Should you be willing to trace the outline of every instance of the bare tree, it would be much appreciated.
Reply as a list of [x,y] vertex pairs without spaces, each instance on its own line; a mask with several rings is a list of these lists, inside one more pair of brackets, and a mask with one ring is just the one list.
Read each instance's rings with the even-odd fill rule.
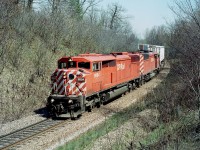
[[28,0],[27,3],[27,10],[30,10],[28,11],[32,10],[34,0]]
[[62,1],[59,0],[48,0],[48,1],[50,4],[52,9],[52,13],[54,13],[58,10],[60,6],[60,2]]
[[72,16],[72,17],[82,20],[84,15],[88,12],[89,9],[94,9],[94,7],[102,0],[69,0],[69,7],[70,13]]
[[5,1],[0,1],[0,11],[1,9],[0,18],[0,60],[0,74],[1,74],[6,64],[8,55],[8,51],[9,51],[11,47],[11,43],[13,42],[9,41],[12,39],[13,35],[11,28],[12,28],[12,22],[15,17],[16,19],[16,17],[18,13],[18,2],[20,1],[14,1],[16,0],[11,1],[3,0]]
[[183,82],[187,85],[192,93],[188,93],[197,104],[199,111],[199,120],[200,118],[200,49],[199,51],[200,43],[199,44],[200,37],[199,33],[200,29],[200,2],[196,0],[187,0],[181,1],[176,0],[175,2],[175,6],[171,7],[171,8],[177,16],[178,19],[177,19],[176,23],[172,26],[169,44],[175,50],[177,54],[176,57],[179,61],[179,65],[175,68],[177,73],[178,73]]
[[122,22],[122,21],[125,17],[121,14],[125,11],[123,8],[123,7],[116,3],[115,3],[111,5],[109,9],[110,22],[109,27],[110,29],[117,28],[117,25]]
[[88,17],[91,24],[97,24],[98,20],[98,9],[94,6],[92,6],[88,12]]
[[146,43],[157,45],[166,45],[167,38],[168,36],[167,27],[162,25],[163,26],[157,26],[156,28],[156,26],[151,29],[152,30],[147,30],[145,36]]

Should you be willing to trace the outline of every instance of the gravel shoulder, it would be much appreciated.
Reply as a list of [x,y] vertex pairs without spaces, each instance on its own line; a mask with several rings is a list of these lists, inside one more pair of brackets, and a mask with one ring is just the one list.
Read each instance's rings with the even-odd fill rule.
[[[108,133],[106,135],[101,137],[92,143],[87,147],[83,150],[101,150],[120,149],[125,149],[125,147],[119,147],[122,146],[122,142],[127,148],[131,142],[137,143],[141,141],[143,138],[144,137],[148,135],[148,133],[145,129],[144,126],[148,126],[148,128],[153,128],[157,126],[158,122],[157,118],[159,114],[160,113],[156,110],[152,109],[148,109],[139,113],[132,119],[127,122],[115,130]],[[116,146],[117,146],[117,148],[113,147]]]
[[[44,149],[53,149],[77,137],[82,133],[87,132],[88,130],[105,121],[106,118],[113,115],[115,113],[122,110],[127,107],[137,102],[145,95],[162,82],[162,80],[166,77],[169,72],[169,69],[165,69],[161,71],[159,75],[141,87],[114,101],[108,104],[103,106],[99,109],[95,109],[90,113],[87,112],[83,114],[83,116],[78,120],[73,121],[69,120],[68,120],[64,126],[61,126],[54,130],[50,132],[42,134],[31,140],[27,142],[25,142],[20,146],[16,149],[24,150],[22,149],[32,149],[34,150],[39,149],[37,150]],[[2,135],[18,129],[22,128],[26,126],[40,121],[44,119],[46,119],[45,118],[39,115],[34,115],[11,122],[6,124],[0,125],[1,131],[0,130],[0,135]]]

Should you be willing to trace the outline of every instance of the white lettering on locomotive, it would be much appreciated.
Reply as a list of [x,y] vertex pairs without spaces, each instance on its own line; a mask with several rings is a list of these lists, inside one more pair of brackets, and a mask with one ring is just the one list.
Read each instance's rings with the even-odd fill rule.
[[94,76],[94,78],[98,78],[100,76],[99,73],[95,73]]
[[124,64],[120,63],[122,64],[117,64],[117,71],[120,70],[124,70],[125,68],[125,64]]

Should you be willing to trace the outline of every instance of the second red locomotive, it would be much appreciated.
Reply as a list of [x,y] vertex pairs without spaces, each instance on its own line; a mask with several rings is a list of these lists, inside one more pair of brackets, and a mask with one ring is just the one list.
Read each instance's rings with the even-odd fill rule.
[[69,57],[63,57],[58,60],[58,67],[55,71],[51,76],[51,93],[47,101],[47,109],[55,118],[61,114],[69,114],[71,118],[75,118],[80,116],[85,110],[90,111],[94,106],[99,107],[104,102],[108,101],[113,98],[133,89],[143,84],[143,82],[147,81],[153,76],[160,70],[160,64],[159,55],[155,52],[115,52],[117,53],[105,54],[97,54],[93,53],[87,54],[81,54],[77,56]]

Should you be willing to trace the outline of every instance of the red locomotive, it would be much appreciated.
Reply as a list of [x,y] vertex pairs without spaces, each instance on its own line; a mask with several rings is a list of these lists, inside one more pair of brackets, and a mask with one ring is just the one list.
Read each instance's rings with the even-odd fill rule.
[[61,114],[69,114],[71,118],[75,118],[80,116],[85,110],[90,111],[94,107],[100,107],[101,104],[111,99],[135,88],[143,84],[143,82],[147,81],[155,75],[160,69],[160,64],[159,55],[155,52],[146,52],[119,52],[108,54],[97,54],[93,53],[87,54],[81,54],[77,56],[69,57],[63,57],[58,60],[58,67],[55,71],[51,76],[51,93],[47,100],[47,106],[48,112],[52,114],[55,118]]

